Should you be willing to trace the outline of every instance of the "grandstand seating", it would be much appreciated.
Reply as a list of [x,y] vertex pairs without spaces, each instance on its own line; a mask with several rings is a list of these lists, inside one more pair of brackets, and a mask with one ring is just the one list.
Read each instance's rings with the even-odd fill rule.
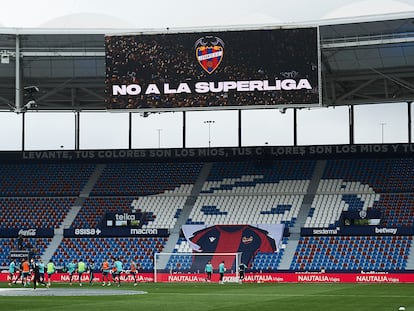
[[[207,179],[208,182],[213,182],[215,181],[222,182],[224,185],[226,180],[235,179],[233,184],[229,186],[240,187],[246,186],[249,187],[253,187],[257,184],[271,184],[278,183],[283,180],[307,180],[311,179],[316,162],[312,160],[303,161],[295,160],[287,160],[285,161],[266,161],[262,162],[258,161],[219,162],[214,163],[210,173]],[[209,189],[204,188],[202,192],[211,192],[218,189],[210,188],[208,183],[206,185]],[[229,188],[227,185],[223,188]]]
[[52,260],[56,266],[63,267],[74,259],[78,260],[82,259],[86,261],[93,259],[98,270],[100,268],[104,259],[110,260],[114,258],[118,258],[124,263],[126,270],[133,259],[137,264],[138,269],[146,271],[153,269],[153,256],[154,252],[161,252],[165,245],[167,239],[160,237],[136,238],[122,238],[98,238],[94,239],[86,238],[64,238],[52,257]]
[[[98,197],[91,197],[86,199],[81,210],[80,210],[72,224],[72,228],[93,228],[101,224],[105,212],[116,212],[121,213],[134,211],[145,213],[146,217],[143,224],[143,228],[165,228],[170,229],[174,227],[176,221],[182,210],[187,197],[184,195],[168,195],[169,191],[162,195],[142,196],[137,198],[128,196]],[[191,187],[184,187],[187,191],[191,191]],[[172,190],[172,193],[177,193],[179,190]]]
[[212,195],[201,195],[198,198],[190,214],[187,224],[246,224],[273,223],[284,224],[291,227],[294,225],[296,218],[303,200],[303,195]]
[[57,228],[61,226],[63,220],[75,201],[76,197],[0,197],[0,228],[20,228],[24,229],[37,228]]
[[[11,251],[17,249],[17,243],[15,238],[0,238],[0,250],[1,248],[0,257],[0,266],[4,267],[9,265],[10,261],[9,255]],[[33,247],[36,251],[36,255],[41,256],[44,252],[47,246],[50,242],[52,238],[24,238],[24,245],[25,249],[28,248],[32,249]]]
[[387,193],[381,195],[381,199],[377,202],[374,203],[374,208],[379,208],[382,212],[382,216],[383,216],[381,224],[386,227],[412,227],[414,224],[414,193]]
[[[297,225],[297,220],[307,196],[310,209],[303,227],[334,228],[338,226],[342,212],[375,209],[381,212],[381,225],[387,227],[412,227],[414,223],[414,199],[412,174],[414,170],[414,159],[354,159],[328,160],[315,193],[309,194],[308,189],[316,167],[317,160],[293,161],[289,160],[267,161],[238,161],[213,163],[209,174],[204,182],[185,223],[190,224],[254,224],[277,223],[292,228]],[[71,228],[95,228],[101,223],[105,212],[123,212],[140,211],[146,214],[143,228],[174,228],[190,196],[199,177],[203,163],[110,163],[105,165],[105,169],[72,223]],[[1,164],[2,175],[0,179],[0,228],[59,228],[94,171],[95,164]],[[300,237],[290,269],[295,271],[343,270],[405,270],[412,243],[412,236],[393,237],[383,236],[317,237]],[[153,252],[164,250],[166,238],[100,238],[96,239],[80,238],[73,239],[65,238],[52,257],[58,266],[74,258],[94,259],[99,266],[104,257],[120,257],[126,263],[133,259],[137,261],[143,271],[152,269]],[[273,271],[279,268],[281,260],[286,253],[283,247],[280,252],[270,254],[262,253],[256,254],[250,271]],[[180,239],[168,264],[170,269],[186,269],[191,259],[180,258],[180,253],[192,251],[187,244]],[[45,239],[33,239],[32,243],[42,252],[51,240]],[[11,239],[1,239],[3,253],[7,255],[11,247]],[[284,237],[283,245],[289,248],[290,240]],[[0,261],[7,265],[8,258],[0,256]]]
[[[172,229],[174,226],[180,214],[183,209],[187,196],[185,195],[157,195],[153,196],[142,196],[132,201],[133,210],[140,211],[148,214],[149,216],[143,226],[143,228],[163,228]],[[185,192],[190,193],[192,187],[184,187],[186,188]]]
[[338,222],[342,212],[343,211],[362,210],[360,209],[366,210],[373,207],[380,198],[380,194],[368,193],[361,194],[319,194],[315,195],[310,212],[306,221],[303,227],[318,227],[327,228],[336,227],[340,225]]
[[[255,257],[251,267],[249,267],[250,271],[256,272],[265,271],[276,271],[278,268],[285,251],[285,247],[281,247],[278,251],[277,253],[263,253],[259,252]],[[284,246],[288,244],[288,238],[284,237],[282,241],[282,246]]]
[[[210,173],[190,214],[187,224],[201,224],[278,223],[292,227],[294,224],[308,186],[316,161],[271,161],[267,162],[243,161],[245,162],[214,163]],[[240,211],[250,211],[245,213]]]
[[120,197],[116,196],[114,197],[90,197],[86,199],[81,209],[72,223],[71,228],[95,228],[103,222],[103,217],[106,212],[131,212],[131,203],[135,197]]
[[168,190],[173,190],[184,185],[190,185],[194,184],[199,174],[202,167],[202,163],[114,163],[107,164],[103,172],[91,193],[92,196],[127,196],[132,195],[139,196],[163,193]]
[[405,269],[407,262],[409,251],[412,244],[412,236],[352,236],[340,237],[334,236],[330,237],[326,236],[321,237],[316,236],[312,237],[301,237],[294,256],[290,269],[294,270],[309,271],[331,270],[378,271],[400,271]]
[[328,160],[322,179],[331,179],[342,180],[345,182],[354,181],[365,185],[369,185],[376,193],[396,193],[411,192],[414,188],[414,181],[412,177],[414,172],[414,159],[410,158],[397,158],[395,159],[348,159]]
[[342,210],[367,210],[368,208],[377,209],[382,212],[382,218],[381,225],[394,227],[413,226],[414,212],[412,191],[414,184],[410,175],[414,169],[414,163],[412,159],[349,159],[345,160],[328,160],[310,211],[304,227],[336,227]]
[[14,196],[18,197],[27,196],[69,196],[78,195],[88,180],[95,167],[93,164],[25,164],[20,163],[18,164],[0,164],[1,175],[0,173],[0,196]]

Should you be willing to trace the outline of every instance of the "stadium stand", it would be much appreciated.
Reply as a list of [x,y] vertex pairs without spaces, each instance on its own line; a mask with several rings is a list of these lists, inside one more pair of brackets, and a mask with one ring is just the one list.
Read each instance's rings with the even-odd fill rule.
[[[81,164],[75,163],[71,164],[57,163],[2,163],[0,167],[1,174],[0,179],[0,228],[5,230],[12,229],[54,229],[62,227],[64,220],[95,168],[95,164]],[[42,256],[52,238],[40,238],[24,237],[23,249]],[[0,238],[1,247],[0,266],[8,265],[10,251],[17,249],[16,238]]]
[[[70,224],[70,228],[93,228],[101,225],[106,212],[141,212],[145,214],[143,228],[164,228],[172,230],[183,224],[263,224],[270,223],[283,224],[291,230],[303,228],[335,228],[341,225],[341,216],[344,211],[359,211],[378,210],[381,215],[381,226],[394,228],[401,227],[412,227],[414,220],[414,202],[412,174],[414,167],[413,159],[398,158],[394,159],[356,159],[326,160],[320,179],[313,179],[319,160],[233,161],[212,163],[205,177],[200,181],[201,172],[205,163],[107,163],[95,184],[80,203],[80,208]],[[1,168],[4,173],[1,178],[0,191],[0,228],[62,228],[65,219],[94,173],[96,165],[64,164],[2,164]],[[292,237],[284,237],[279,253],[257,253],[250,267],[250,271],[274,271],[279,269],[283,259],[288,258],[287,249],[294,249],[288,269],[293,271],[348,270],[402,271],[406,269],[413,236],[301,236],[296,240]],[[165,251],[169,238],[159,237],[135,238],[64,238],[53,253],[52,258],[58,265],[63,265],[73,258],[94,259],[98,266],[105,257],[118,257],[125,261],[136,260],[141,271],[153,270],[153,253]],[[179,254],[192,252],[187,242],[180,237],[171,250],[177,255],[171,256],[167,265],[168,269],[186,270],[192,259]],[[1,239],[3,252],[0,259],[2,266],[7,264],[7,255],[14,246],[13,238]],[[42,256],[52,239],[43,238],[29,239]],[[190,209],[185,213],[189,198],[193,198]],[[302,224],[298,222],[299,214],[305,212]],[[198,181],[198,192],[194,193]],[[309,191],[314,186],[314,192]]]
[[[284,224],[288,227],[293,227],[307,191],[317,161],[310,160],[308,161],[276,161],[260,162],[254,161],[220,162],[213,163],[210,173],[205,181],[185,224]],[[181,258],[179,254],[192,251],[187,242],[179,239],[173,252],[178,255],[172,255],[167,265],[167,269],[186,270],[191,266],[191,256],[185,255]],[[250,269],[257,271],[276,268],[283,254],[283,250],[275,254],[258,254]],[[287,243],[287,237],[282,243]]]
[[[173,228],[183,209],[186,200],[191,191],[192,186],[185,185],[182,195],[168,195],[168,193],[163,196],[159,195],[153,196],[142,196],[132,201],[132,206],[134,211],[138,211],[146,213],[148,216],[142,228],[166,228],[171,229]],[[173,190],[173,193],[182,192]]]
[[100,268],[104,259],[112,260],[112,258],[118,258],[125,263],[127,268],[131,260],[136,261],[138,269],[147,271],[153,269],[153,256],[154,252],[161,252],[166,242],[166,238],[154,237],[146,238],[99,238],[95,239],[85,238],[64,238],[51,260],[59,266],[65,266],[73,259],[81,259],[86,260],[93,259],[97,268]]
[[72,223],[71,227],[76,228],[95,228],[103,222],[103,217],[106,212],[129,212],[131,209],[131,203],[135,197],[123,197],[115,196],[113,197],[90,197],[86,199],[81,209]]
[[[289,227],[293,226],[308,186],[315,165],[315,161],[297,161],[269,162],[263,163],[251,161],[246,162],[214,163],[210,173],[190,214],[187,224],[231,224],[282,223]],[[249,213],[243,212],[248,210]]]
[[295,253],[294,259],[290,268],[291,270],[312,271],[319,271],[323,269],[330,271],[335,270],[394,271],[405,270],[409,252],[412,242],[412,236],[347,236],[345,237],[301,237]]
[[[201,170],[202,164],[192,163],[110,163],[105,166],[102,174],[91,191],[90,197],[86,198],[78,214],[72,223],[70,228],[95,228],[103,225],[105,212],[127,213],[132,212],[142,212],[145,216],[143,228],[164,228],[171,229],[179,216],[186,199],[190,195],[193,185]],[[165,238],[149,238],[140,239],[126,238],[102,238],[93,243],[86,238],[76,240],[65,237],[51,258],[61,265],[81,256],[86,259],[93,258],[99,266],[104,258],[120,257],[125,262],[136,260],[140,269],[147,270],[153,269],[153,252],[162,250],[165,243]]]
[[[11,251],[17,249],[17,243],[15,238],[0,238],[0,249],[2,250],[0,253],[0,266],[7,267],[9,264],[9,255]],[[50,242],[52,238],[25,238],[24,245],[25,249],[30,249],[38,254],[42,254]]]
[[380,208],[383,214],[382,225],[388,227],[412,227],[414,223],[414,193],[394,193],[392,194],[389,193],[381,195],[381,201],[375,204],[374,203],[374,208]]
[[345,182],[353,181],[368,185],[377,193],[398,193],[411,192],[414,188],[414,182],[412,178],[414,171],[414,160],[410,158],[376,159],[371,158],[369,159],[348,159],[328,160],[322,179],[341,179]]
[[199,174],[202,164],[200,163],[111,163],[106,165],[103,173],[100,177],[91,193],[91,196],[112,196],[110,195],[125,196],[132,195],[137,196],[150,195],[162,193],[168,190],[174,191],[175,188],[179,188],[182,185],[190,185],[194,183]]
[[0,164],[0,170],[2,173],[0,176],[0,196],[16,197],[31,196],[69,196],[78,195],[88,180],[95,166],[92,164],[58,164],[48,163],[50,164],[32,163],[28,164],[24,163],[16,164]]
[[[277,270],[279,266],[284,254],[285,248],[280,248],[278,252],[276,253],[266,253],[258,252],[254,259],[253,263],[252,264],[250,268],[249,266],[250,271],[256,272],[267,271],[273,271]],[[282,245],[286,245],[288,242],[288,238],[284,237],[282,241]]]
[[0,218],[0,228],[13,228],[17,227],[22,229],[39,228],[56,228],[61,226],[63,220],[75,201],[76,197],[5,197],[0,199],[0,207],[1,211]]
[[[413,182],[410,176],[414,168],[414,163],[412,159],[400,158],[396,159],[366,159],[328,160],[304,227],[335,228],[339,226],[340,216],[343,211],[366,211],[371,208],[381,211],[381,226],[390,228],[409,227],[413,225],[412,191],[413,187]],[[413,236],[348,236],[346,237],[301,237],[294,256],[290,269],[307,271],[324,269],[331,270],[369,270],[376,271],[405,270]]]

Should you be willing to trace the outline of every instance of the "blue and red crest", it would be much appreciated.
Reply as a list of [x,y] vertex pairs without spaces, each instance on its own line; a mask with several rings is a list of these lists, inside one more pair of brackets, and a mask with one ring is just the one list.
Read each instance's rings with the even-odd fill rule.
[[195,44],[196,58],[201,67],[209,74],[211,74],[217,69],[221,62],[223,58],[224,54],[224,42],[220,38],[213,36],[206,36],[197,40]]

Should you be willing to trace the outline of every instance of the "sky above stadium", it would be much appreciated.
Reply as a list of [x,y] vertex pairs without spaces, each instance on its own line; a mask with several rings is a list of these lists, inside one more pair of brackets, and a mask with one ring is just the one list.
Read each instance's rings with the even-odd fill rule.
[[[0,13],[0,27],[25,28],[60,28],[64,29],[81,28],[156,29],[219,26],[268,25],[334,23],[338,21],[364,21],[377,18],[378,15],[414,15],[414,0],[298,0],[294,1],[258,0],[230,0],[218,2],[218,5],[203,7],[201,2],[190,0],[115,1],[111,0],[36,0],[2,1]],[[404,142],[407,138],[406,123],[401,121],[402,117],[407,118],[405,104],[358,107],[356,122],[360,129],[356,136],[356,143],[379,142]],[[205,147],[210,141],[212,146],[228,146],[237,145],[237,114],[230,111],[192,112],[187,121],[187,132],[191,132],[186,143],[188,147]],[[347,143],[348,132],[347,107],[339,107],[335,109],[316,109],[299,113],[299,144]],[[248,132],[243,139],[243,145],[288,145],[292,143],[292,129],[287,130],[286,120],[291,118],[292,110],[281,116],[278,110],[254,111],[247,112],[243,120],[243,128]],[[38,113],[32,113],[25,126],[33,125],[37,131],[31,130],[27,133],[26,140],[31,142],[27,149],[42,149],[73,148],[73,135],[65,133],[73,129],[73,116],[60,120],[57,114],[42,115]],[[140,119],[133,131],[146,133],[133,142],[134,148],[178,147],[182,137],[181,114],[161,114]],[[125,127],[127,114],[114,114],[102,113],[102,118],[84,118],[90,125],[91,129],[87,137],[81,139],[81,148],[123,148],[127,142],[112,130]],[[9,150],[20,146],[13,141],[21,139],[18,129],[10,132],[19,117],[14,114],[10,117],[0,119],[0,149]],[[60,131],[50,131],[50,127],[65,124],[69,125]],[[320,136],[314,134],[314,129],[325,134],[325,139],[317,140]],[[214,120],[214,123],[208,126],[208,135],[205,120]],[[94,130],[104,123],[114,125]],[[270,133],[283,133],[276,138]],[[42,118],[49,119],[45,122],[37,120]],[[232,130],[229,130],[229,124],[233,124]],[[332,127],[338,129],[331,132]],[[49,125],[42,129],[43,124]]]
[[18,1],[2,1],[0,13],[0,25],[7,27],[49,27],[70,28],[77,27],[88,28],[92,27],[97,28],[114,27],[121,28],[128,27],[151,28],[233,25],[243,25],[316,21],[324,19],[365,16],[380,14],[414,12],[414,0],[297,0],[293,2],[287,1],[263,0],[232,0],[222,1],[213,6],[203,7],[201,3],[190,0],[182,0],[122,1],[118,2],[110,0],[40,0],[34,1],[26,0]]

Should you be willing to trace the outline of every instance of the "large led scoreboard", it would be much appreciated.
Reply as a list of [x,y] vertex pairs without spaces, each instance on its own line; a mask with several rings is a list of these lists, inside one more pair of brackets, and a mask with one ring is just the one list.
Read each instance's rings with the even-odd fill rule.
[[203,32],[182,32],[148,33],[129,35],[105,36],[106,60],[106,87],[107,109],[115,109],[167,110],[186,109],[234,109],[268,107],[282,108],[287,107],[309,107],[321,105],[319,36],[317,27],[301,27],[299,28],[267,28],[247,30],[234,30]]

